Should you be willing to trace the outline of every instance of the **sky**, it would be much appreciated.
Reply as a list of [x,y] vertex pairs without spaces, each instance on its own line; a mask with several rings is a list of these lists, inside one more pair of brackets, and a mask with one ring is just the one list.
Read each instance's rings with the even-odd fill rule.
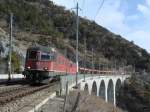
[[[150,0],[104,0],[104,3],[102,8],[100,9],[102,10],[98,10],[103,0],[78,0],[79,4],[79,6],[81,9],[79,14],[81,15],[79,16],[85,17],[89,19],[94,21],[100,25],[108,29],[112,32],[116,34],[120,35],[127,39],[127,40],[132,41],[136,44],[145,49],[150,53]],[[72,9],[76,7],[76,4],[77,0],[52,0],[55,4],[64,6],[67,8],[65,9],[74,10]]]

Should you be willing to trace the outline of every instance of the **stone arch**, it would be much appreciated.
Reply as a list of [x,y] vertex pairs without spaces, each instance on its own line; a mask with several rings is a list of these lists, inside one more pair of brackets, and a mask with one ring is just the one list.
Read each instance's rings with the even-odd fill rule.
[[115,91],[116,95],[115,93],[116,100],[116,105],[118,104],[117,100],[118,102],[119,91],[121,87],[121,79],[117,79],[115,87],[115,88],[116,93]]
[[116,82],[115,87],[116,89],[114,90],[120,89],[122,83],[120,78],[118,78]]
[[108,103],[109,102],[114,103],[114,87],[113,80],[111,78],[108,83],[107,92]]
[[105,96],[105,89],[106,89],[104,80],[102,80],[100,84],[99,91],[99,96],[105,100],[106,99]]
[[97,86],[95,81],[94,81],[92,86],[92,90],[91,94],[93,95],[97,95]]
[[89,88],[87,82],[84,87],[84,91],[89,94]]

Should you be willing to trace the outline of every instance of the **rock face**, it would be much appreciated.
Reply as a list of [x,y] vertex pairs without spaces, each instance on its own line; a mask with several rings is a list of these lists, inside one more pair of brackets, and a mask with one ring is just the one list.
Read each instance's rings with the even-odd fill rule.
[[9,51],[8,47],[9,41],[7,36],[4,32],[0,32],[0,54],[1,58],[7,57],[5,56],[8,55],[8,49]]
[[[145,76],[133,77],[128,81],[125,83],[124,87],[121,88],[119,95],[117,98],[118,100],[118,105],[124,109],[125,109],[130,112],[150,112],[150,82],[149,84],[150,79],[148,82],[147,79],[149,79],[150,77],[150,75],[143,75]],[[144,80],[145,78],[146,80]]]
[[[7,73],[8,69],[7,71],[8,66],[8,62],[7,58],[9,51],[9,36],[5,31],[0,28],[0,74],[4,74]],[[13,36],[13,43],[12,41],[13,45],[12,48],[13,52],[15,52],[20,60],[20,63],[23,67],[24,63],[24,62],[26,50],[22,49],[24,48],[20,46],[22,45],[18,44],[21,43],[15,39],[14,38]]]
[[95,96],[87,95],[86,93],[82,92],[71,92],[67,98],[66,111],[67,112],[124,112],[120,109],[115,107],[111,104],[106,103],[104,100],[99,97]]
[[1,60],[0,58],[0,74],[6,74],[8,70],[7,64],[8,65],[6,61],[5,60]]

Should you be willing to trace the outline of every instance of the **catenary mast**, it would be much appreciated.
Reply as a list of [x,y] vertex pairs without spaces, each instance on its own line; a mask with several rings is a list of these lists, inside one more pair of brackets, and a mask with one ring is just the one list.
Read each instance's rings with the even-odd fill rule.
[[76,88],[77,86],[78,80],[79,66],[79,58],[78,53],[79,55],[78,50],[78,42],[79,34],[78,36],[79,32],[78,29],[79,31],[79,18],[78,14],[79,8],[78,0],[77,0],[76,13],[76,64],[77,68],[76,75]]

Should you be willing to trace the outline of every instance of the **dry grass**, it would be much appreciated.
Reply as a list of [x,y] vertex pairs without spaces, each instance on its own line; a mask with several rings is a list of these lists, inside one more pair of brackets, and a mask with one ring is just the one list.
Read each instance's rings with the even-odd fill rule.
[[[107,103],[102,99],[100,97],[88,95],[84,92],[80,92],[75,91],[71,92],[68,96],[67,102],[66,109],[67,112],[124,112],[120,109],[115,107],[111,104]],[[77,103],[77,107],[77,108],[73,110],[74,106],[76,103]],[[77,100],[77,96],[79,96],[79,99],[78,104],[76,101]]]

